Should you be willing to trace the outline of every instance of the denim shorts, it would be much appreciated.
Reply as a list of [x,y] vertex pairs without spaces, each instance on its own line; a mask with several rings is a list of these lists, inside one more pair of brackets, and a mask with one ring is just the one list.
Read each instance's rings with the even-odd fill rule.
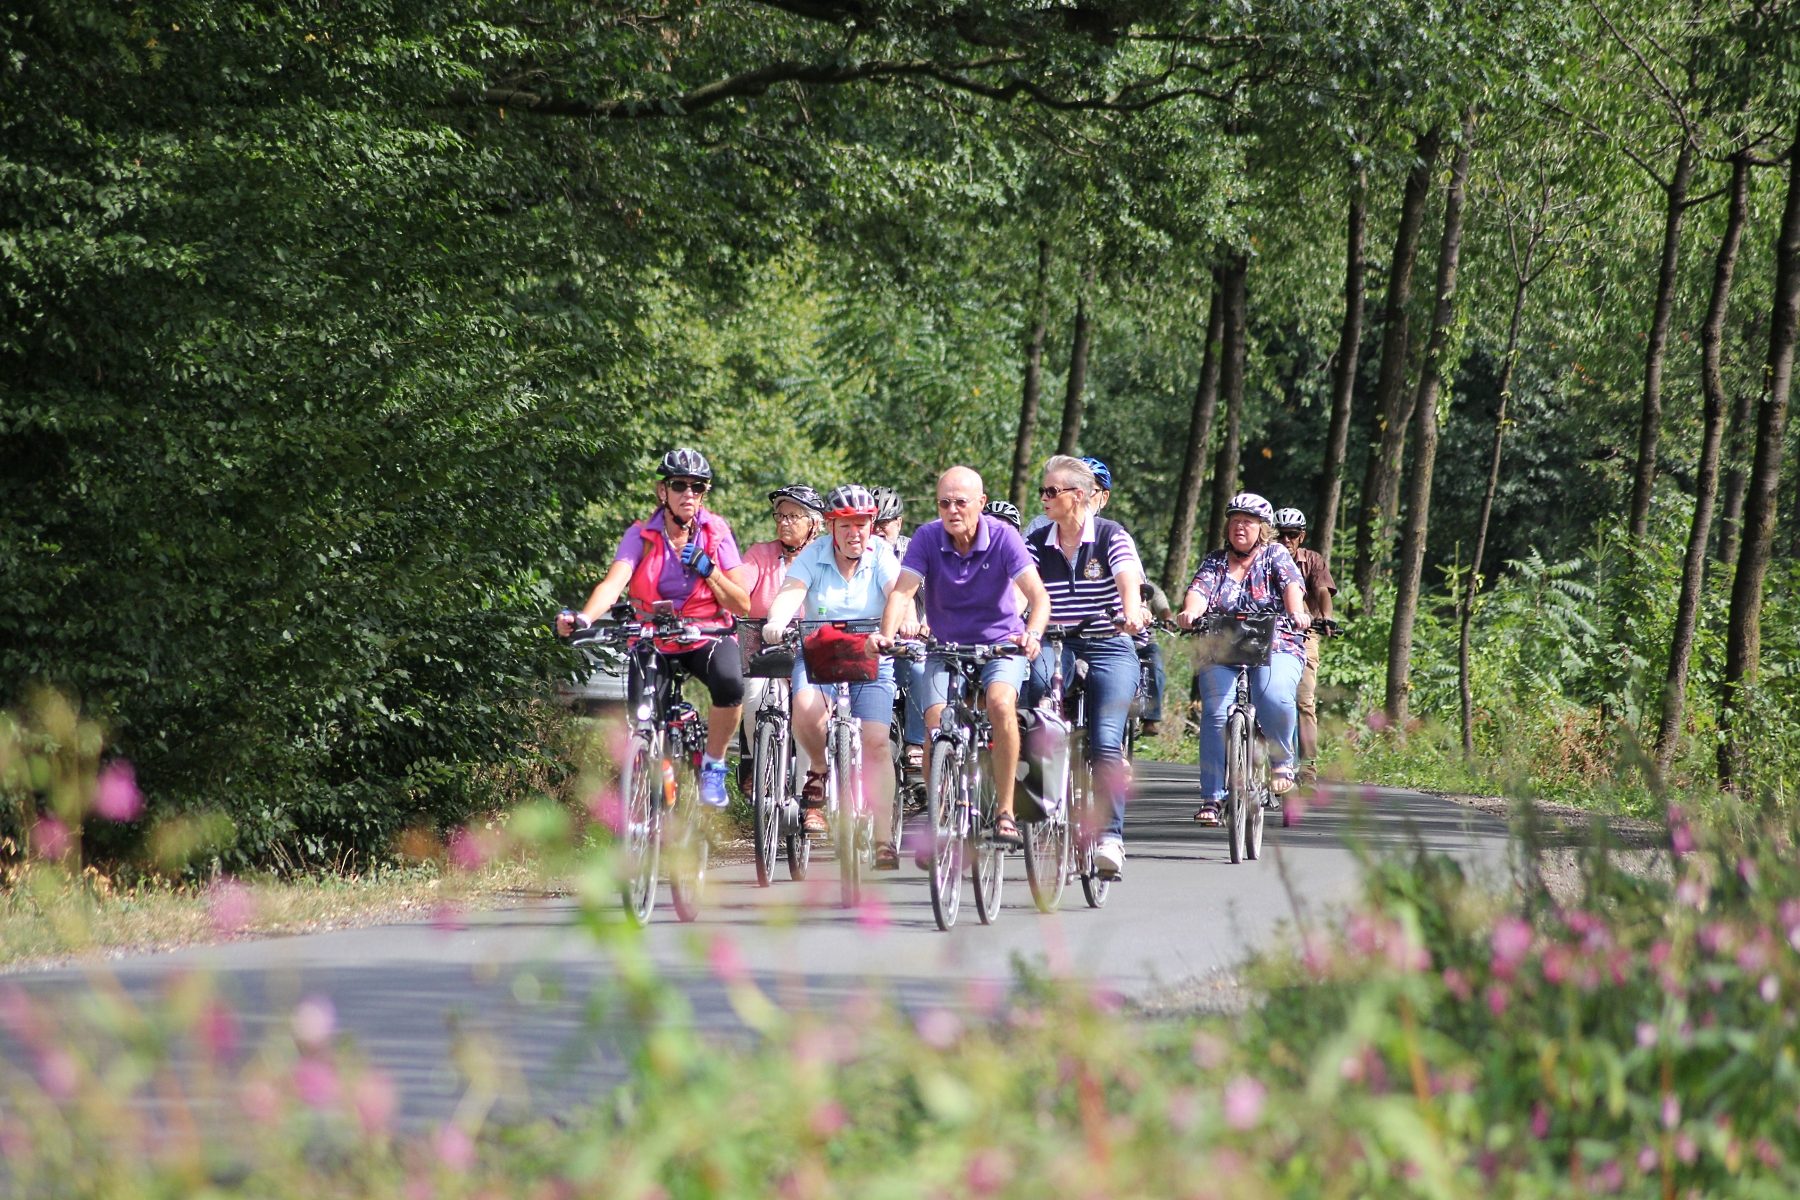
[[[1021,691],[1030,669],[1030,660],[1020,655],[995,659],[983,665],[980,676],[983,694],[993,682],[1003,682],[1011,685],[1016,695]],[[923,703],[926,708],[946,703],[951,672],[948,664],[934,656],[928,656],[924,664],[923,681]]]
[[[858,720],[888,725],[893,718],[896,692],[892,659],[883,658],[877,680],[850,684],[850,710]],[[808,686],[828,692],[835,691],[836,684],[814,684],[807,678],[804,657],[797,659],[791,681],[795,693]]]

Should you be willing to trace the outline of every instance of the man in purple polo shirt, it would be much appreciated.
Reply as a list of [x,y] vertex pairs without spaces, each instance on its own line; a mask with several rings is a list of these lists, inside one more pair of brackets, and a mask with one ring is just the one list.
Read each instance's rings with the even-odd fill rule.
[[[1020,643],[1026,655],[997,659],[984,666],[981,679],[993,735],[991,756],[999,807],[993,839],[1015,847],[1023,845],[1013,815],[1013,786],[1020,750],[1016,700],[1049,615],[1050,603],[1032,557],[1015,529],[982,513],[987,501],[980,475],[968,467],[954,467],[940,475],[937,485],[938,520],[921,525],[914,533],[885,606],[880,636],[884,644],[915,625],[913,599],[924,584],[925,621],[935,639],[968,644]],[[923,683],[927,727],[936,729],[948,694],[949,670],[943,662],[928,658]],[[1029,623],[1021,612],[1020,599],[1030,614]]]

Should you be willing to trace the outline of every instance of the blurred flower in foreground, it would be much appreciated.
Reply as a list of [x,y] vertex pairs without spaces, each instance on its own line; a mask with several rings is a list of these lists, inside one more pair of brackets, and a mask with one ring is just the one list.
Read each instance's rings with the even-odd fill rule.
[[1247,1076],[1239,1076],[1226,1086],[1223,1096],[1223,1110],[1226,1123],[1233,1130],[1244,1131],[1255,1127],[1261,1117],[1267,1092],[1266,1086],[1258,1080]]
[[110,821],[123,823],[135,820],[143,811],[143,800],[135,781],[134,770],[130,764],[121,760],[110,764],[99,776],[95,793],[94,810],[100,817]]
[[300,1047],[307,1050],[320,1050],[328,1043],[336,1028],[335,1008],[329,998],[322,996],[312,996],[304,999],[296,1006],[292,1020],[292,1027],[295,1040]]
[[462,1172],[469,1170],[474,1165],[475,1153],[474,1142],[467,1132],[456,1124],[448,1123],[439,1128],[434,1141],[434,1147],[440,1162],[451,1170]]
[[46,817],[39,820],[32,829],[30,842],[40,856],[47,859],[61,859],[67,855],[73,843],[69,827],[56,817]]
[[248,888],[235,880],[227,878],[218,881],[209,890],[207,899],[209,919],[218,934],[229,934],[238,932],[250,923],[254,915],[254,906]]

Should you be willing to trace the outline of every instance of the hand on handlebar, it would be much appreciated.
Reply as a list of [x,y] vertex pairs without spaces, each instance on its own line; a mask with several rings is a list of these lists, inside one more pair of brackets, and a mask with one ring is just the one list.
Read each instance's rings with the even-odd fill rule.
[[1297,633],[1305,634],[1312,624],[1312,618],[1309,611],[1303,609],[1298,613],[1288,613],[1287,617],[1292,627]]
[[565,608],[558,613],[554,620],[555,632],[559,638],[568,639],[575,631],[589,627],[593,623],[582,613],[577,610]]
[[1039,635],[1033,633],[1029,628],[1010,639],[1020,646],[1028,660],[1035,660],[1041,650],[1042,644]]
[[1190,630],[1194,628],[1205,615],[1208,606],[1204,598],[1194,593],[1189,593],[1189,597],[1182,610],[1176,615],[1176,621],[1180,628]]

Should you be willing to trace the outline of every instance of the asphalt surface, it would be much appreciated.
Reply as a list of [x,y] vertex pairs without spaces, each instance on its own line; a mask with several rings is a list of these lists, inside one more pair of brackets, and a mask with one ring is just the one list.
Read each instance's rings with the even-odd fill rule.
[[[1380,854],[1414,846],[1454,855],[1480,873],[1499,877],[1505,870],[1507,829],[1493,817],[1419,793],[1345,786],[1325,788],[1293,829],[1271,818],[1262,861],[1230,865],[1223,830],[1193,824],[1194,768],[1141,763],[1139,797],[1128,814],[1126,872],[1102,910],[1088,908],[1072,883],[1057,914],[1034,910],[1019,855],[1009,857],[1000,920],[981,926],[966,884],[959,925],[946,934],[935,929],[925,877],[908,861],[897,874],[875,876],[874,901],[856,913],[838,909],[836,865],[816,852],[810,880],[757,888],[751,864],[714,867],[699,922],[680,925],[664,891],[642,945],[668,978],[679,981],[697,1024],[722,1036],[746,1036],[717,973],[721,962],[741,962],[780,1004],[830,1011],[873,989],[912,1010],[990,1004],[1014,977],[1015,962],[1139,998],[1164,994],[1174,985],[1227,972],[1295,920],[1328,921],[1356,892],[1360,869],[1355,845]],[[102,971],[136,998],[151,999],[188,971],[210,971],[239,1007],[248,1045],[281,1030],[302,998],[327,997],[343,1032],[397,1083],[407,1124],[442,1121],[466,1094],[456,1063],[474,1053],[497,1065],[495,1109],[502,1115],[542,1112],[589,1097],[621,1075],[617,1028],[599,998],[618,977],[614,960],[579,923],[574,900],[545,900],[470,916],[461,928],[406,924],[239,942],[15,977],[34,994],[61,997],[86,989]]]

